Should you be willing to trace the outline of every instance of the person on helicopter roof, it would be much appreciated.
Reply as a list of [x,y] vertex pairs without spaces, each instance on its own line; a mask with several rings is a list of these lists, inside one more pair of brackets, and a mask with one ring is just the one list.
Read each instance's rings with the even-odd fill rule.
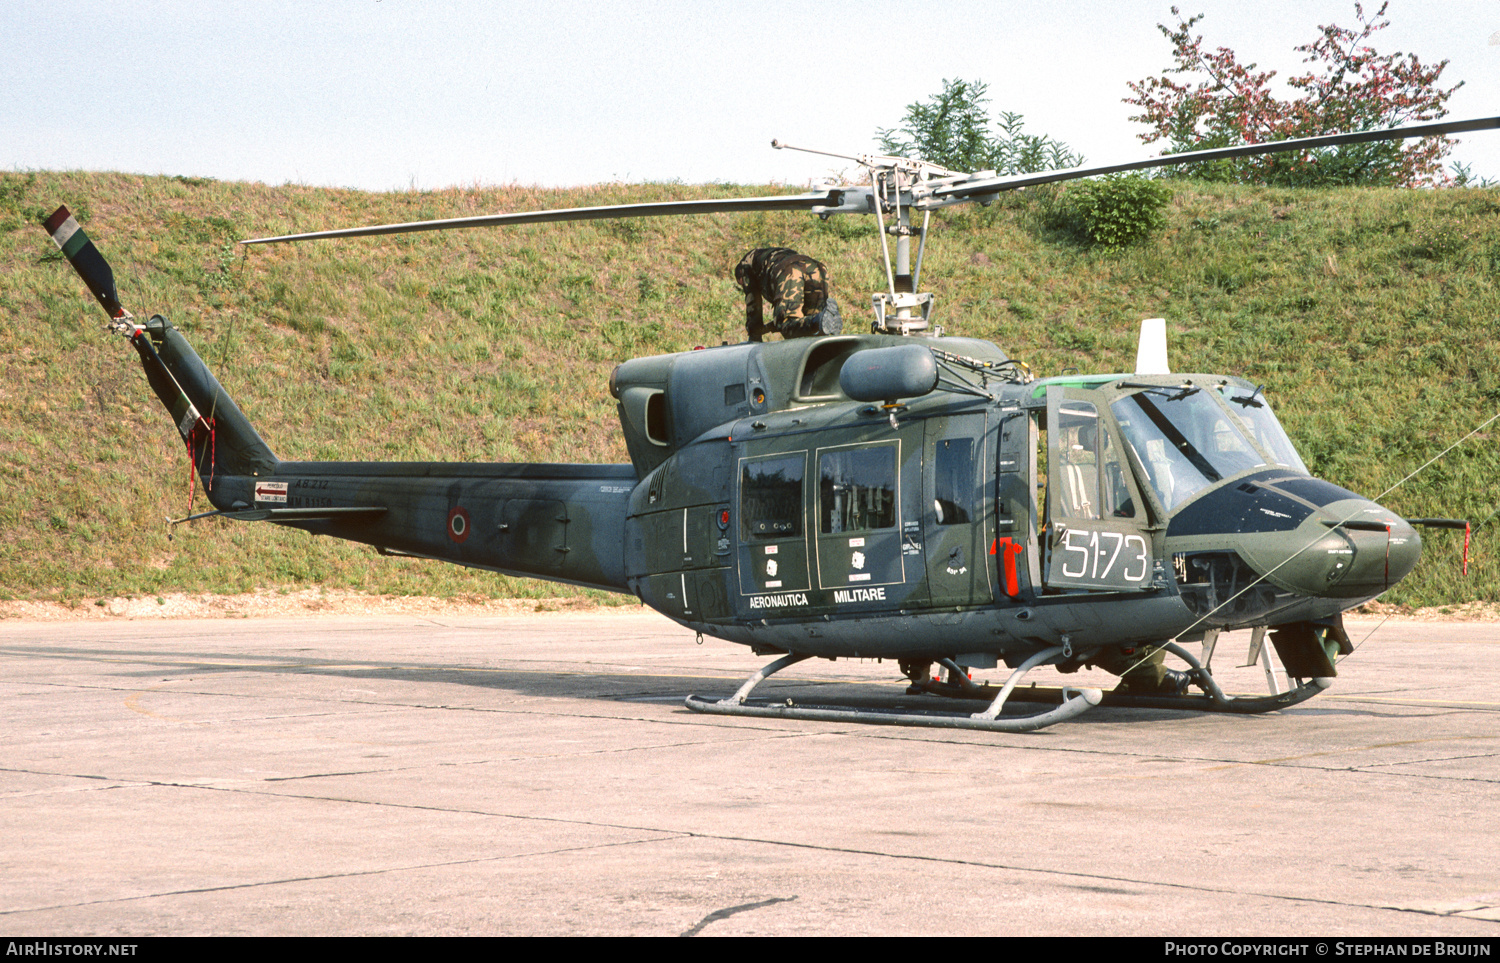
[[[748,252],[734,269],[735,282],[746,298],[746,328],[749,341],[761,342],[765,333],[775,331],[786,339],[841,333],[842,325],[837,303],[830,295],[826,267],[817,260],[787,248],[760,248]],[[773,319],[769,324],[764,321],[762,299],[772,302]]]

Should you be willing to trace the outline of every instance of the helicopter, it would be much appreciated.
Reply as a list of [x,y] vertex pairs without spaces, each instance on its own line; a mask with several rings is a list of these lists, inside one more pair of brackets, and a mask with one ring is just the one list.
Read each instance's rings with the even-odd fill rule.
[[[415,557],[624,593],[694,631],[776,657],[726,698],[686,697],[693,712],[1005,731],[1034,731],[1102,705],[1258,714],[1298,704],[1332,685],[1338,657],[1353,650],[1341,614],[1389,590],[1416,566],[1422,547],[1417,525],[1464,526],[1453,519],[1411,519],[1309,473],[1258,386],[1238,376],[1170,371],[1163,319],[1144,321],[1135,372],[1039,378],[993,343],[948,334],[933,322],[934,295],[919,290],[931,212],[1040,184],[1205,161],[1500,128],[1499,116],[1214,149],[1115,164],[1015,175],[953,171],[915,158],[842,154],[868,171],[868,184],[821,183],[798,195],[613,205],[392,224],[250,239],[247,245],[580,220],[770,211],[876,218],[887,288],[871,295],[871,332],[740,343],[625,361],[609,375],[630,464],[562,464],[284,461],[276,456],[181,333],[160,314],[140,322],[121,305],[110,266],[64,205],[43,225],[140,360],[150,387],[172,416],[214,509],[175,521],[216,518],[276,524],[370,545],[383,555]],[[914,694],[989,700],[980,712],[775,703],[751,695],[768,676],[813,657],[895,660]],[[1269,694],[1228,696],[1213,677],[1212,654],[1222,631],[1251,629],[1247,663],[1264,668]],[[1117,688],[1019,686],[1041,664],[1069,673],[1093,665],[1122,677]],[[1010,668],[999,688],[972,683],[971,669]],[[1042,703],[1032,714],[1004,713],[1008,702]],[[1168,651],[1190,666],[1182,673],[1161,666]],[[1273,648],[1289,682],[1280,684]]]

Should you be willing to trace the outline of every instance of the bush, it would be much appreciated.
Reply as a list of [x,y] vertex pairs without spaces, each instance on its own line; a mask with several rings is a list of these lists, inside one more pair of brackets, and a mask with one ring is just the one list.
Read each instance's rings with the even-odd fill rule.
[[1062,211],[1075,232],[1086,245],[1113,252],[1143,241],[1162,228],[1165,222],[1164,208],[1172,195],[1171,190],[1161,182],[1139,174],[1131,174],[1086,181],[1069,190],[1062,198]]

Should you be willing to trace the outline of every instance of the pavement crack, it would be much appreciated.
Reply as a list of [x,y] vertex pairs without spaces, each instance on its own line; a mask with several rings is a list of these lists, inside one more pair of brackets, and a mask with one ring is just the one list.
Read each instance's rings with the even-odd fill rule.
[[691,937],[695,936],[711,923],[724,919],[739,913],[762,908],[776,904],[795,900],[797,896],[774,898],[725,908],[710,913],[692,927],[680,934],[681,937]]

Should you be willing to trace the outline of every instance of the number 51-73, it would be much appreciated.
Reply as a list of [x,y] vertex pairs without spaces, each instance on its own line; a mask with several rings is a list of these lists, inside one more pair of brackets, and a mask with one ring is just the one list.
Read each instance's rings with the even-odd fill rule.
[[1064,577],[1102,582],[1117,579],[1130,583],[1144,582],[1149,571],[1149,546],[1142,535],[1080,529],[1068,529],[1058,546],[1063,554],[1061,572]]

